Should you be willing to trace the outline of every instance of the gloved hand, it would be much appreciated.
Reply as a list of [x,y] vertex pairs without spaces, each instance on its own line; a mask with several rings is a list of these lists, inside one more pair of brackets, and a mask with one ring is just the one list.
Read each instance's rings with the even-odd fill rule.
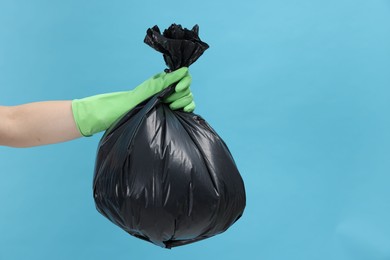
[[188,68],[184,67],[169,73],[162,72],[148,79],[134,89],[129,91],[110,93],[93,96],[82,99],[76,99],[72,101],[72,109],[74,118],[77,126],[80,132],[83,136],[90,136],[94,134],[107,129],[119,118],[142,102],[146,100],[171,85],[177,82],[174,93],[164,100],[165,103],[170,103],[170,109],[182,109],[187,112],[192,112],[195,108],[195,104],[190,90],[191,78]]

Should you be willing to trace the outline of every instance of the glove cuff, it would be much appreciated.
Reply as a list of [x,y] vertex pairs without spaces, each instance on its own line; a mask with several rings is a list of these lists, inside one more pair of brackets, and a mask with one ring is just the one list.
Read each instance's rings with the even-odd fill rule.
[[86,137],[91,136],[96,133],[106,130],[120,117],[134,107],[132,100],[130,96],[131,91],[127,92],[120,92],[98,95],[81,99],[76,99],[72,101],[72,109],[75,122],[81,134]]

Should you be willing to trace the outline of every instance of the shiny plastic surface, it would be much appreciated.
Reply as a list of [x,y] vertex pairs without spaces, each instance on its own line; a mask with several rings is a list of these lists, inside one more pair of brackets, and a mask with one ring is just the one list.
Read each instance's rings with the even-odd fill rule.
[[[130,111],[105,133],[100,142],[96,162],[93,186],[95,203],[98,211],[129,234],[167,248],[188,244],[216,235],[224,231],[240,218],[244,211],[246,200],[243,180],[225,143],[203,118],[196,114],[170,110],[162,100],[173,90],[168,88]],[[163,43],[171,49],[163,57],[172,71],[176,66],[175,59],[182,66],[188,66],[198,58],[208,46],[197,38],[199,44],[188,52],[183,47],[186,43],[178,44],[175,38],[175,48],[171,48],[169,41],[161,35],[153,38]],[[196,38],[198,31],[197,26],[189,33],[192,39]],[[153,34],[149,29],[147,39],[151,35],[157,35],[159,31],[154,28]],[[192,52],[184,58],[182,54]],[[156,46],[158,44],[149,42],[148,44]],[[195,46],[192,40],[190,46]]]
[[156,26],[147,30],[147,34],[144,40],[144,42],[156,50],[162,53],[165,61],[170,70],[175,70],[185,66],[188,67],[193,63],[209,48],[208,44],[200,40],[199,35],[199,26],[196,25],[190,30],[181,27],[180,25],[172,24],[168,29],[164,30],[163,34],[160,33],[160,29]]

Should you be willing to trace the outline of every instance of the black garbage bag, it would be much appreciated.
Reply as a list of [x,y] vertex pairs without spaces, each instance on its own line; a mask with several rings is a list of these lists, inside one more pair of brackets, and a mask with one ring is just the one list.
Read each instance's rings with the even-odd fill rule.
[[[230,152],[224,142],[202,117],[193,113],[172,110],[161,101],[174,89],[174,85],[134,108],[106,131],[99,144],[93,181],[94,197],[97,210],[111,221],[133,236],[143,239],[165,248],[170,248],[195,242],[223,232],[242,216],[246,202],[244,184]],[[146,43],[164,54],[164,58],[171,71],[192,64],[209,46],[198,38],[198,26],[188,30],[174,24],[161,35],[157,26],[147,30]]]

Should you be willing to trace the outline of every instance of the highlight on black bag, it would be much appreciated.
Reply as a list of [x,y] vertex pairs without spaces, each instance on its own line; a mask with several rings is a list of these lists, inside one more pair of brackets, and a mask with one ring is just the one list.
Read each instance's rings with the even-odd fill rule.
[[[221,233],[228,229],[243,213],[246,201],[244,184],[233,158],[225,143],[202,117],[193,113],[171,110],[162,100],[172,91],[168,88],[130,111],[105,132],[100,141],[97,154],[93,183],[93,190],[96,207],[99,212],[131,235],[165,248],[170,248],[199,241]],[[170,70],[190,65],[198,59],[209,46],[198,38],[199,29],[197,25],[191,30],[183,28],[179,25],[173,24],[161,34],[159,28],[155,26],[147,31],[145,42],[164,55],[164,59]]]

